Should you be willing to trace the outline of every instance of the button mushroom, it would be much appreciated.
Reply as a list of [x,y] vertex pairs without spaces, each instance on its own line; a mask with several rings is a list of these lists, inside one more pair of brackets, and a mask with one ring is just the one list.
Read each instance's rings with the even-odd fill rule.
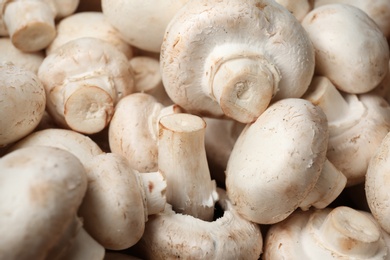
[[125,55],[110,44],[100,39],[84,37],[76,39],[65,44],[60,47],[54,52],[45,58],[39,69],[38,74],[45,88],[47,95],[47,109],[57,123],[64,128],[69,128],[76,131],[87,134],[97,133],[104,129],[110,121],[114,111],[114,107],[119,100],[125,96],[133,92],[133,74]]
[[221,117],[225,115],[243,123],[253,122],[266,108],[272,99],[280,99],[290,97],[299,97],[303,95],[310,83],[314,70],[314,50],[311,42],[305,31],[297,20],[287,9],[273,1],[265,0],[251,0],[247,1],[235,0],[224,1],[204,0],[202,1],[190,1],[178,11],[169,24],[167,28],[164,41],[161,48],[161,70],[164,87],[172,101],[191,113],[214,117]]
[[329,137],[327,155],[328,159],[348,178],[347,186],[352,186],[363,182],[370,159],[385,136],[390,130],[390,106],[385,99],[373,93],[367,93],[358,95],[345,93],[340,93],[327,77],[314,77],[307,93],[305,93],[304,98],[321,107],[327,116],[329,128]]
[[50,250],[55,245],[74,218],[81,203],[87,188],[87,179],[84,168],[78,159],[71,153],[61,149],[50,147],[37,146],[18,149],[3,156],[0,160],[0,196],[2,202],[0,206],[0,231],[2,235],[2,241],[0,245],[0,259],[44,259]]
[[291,98],[281,100],[272,104],[255,122],[246,126],[235,143],[228,162],[226,172],[226,187],[229,197],[238,213],[247,219],[260,224],[272,224],[281,221],[286,218],[296,209],[300,207],[307,209],[311,206],[323,208],[333,201],[345,187],[346,177],[334,167],[326,158],[328,139],[328,128],[326,116],[321,109],[305,99]]
[[346,206],[342,206],[332,209],[315,210],[306,212],[298,211],[294,212],[290,217],[281,222],[271,226],[266,235],[265,241],[263,260],[282,259],[318,259],[322,260],[331,259],[384,259],[388,254],[388,249],[386,244],[385,235],[379,226],[367,212],[361,212]]
[[288,10],[296,17],[298,21],[302,21],[305,16],[313,9],[313,0],[275,0],[275,1],[283,6]]
[[[383,34],[373,20],[359,8],[345,4],[331,4],[318,7],[309,12],[302,21],[302,25],[307,32],[315,48],[316,74],[328,77],[338,89],[348,93],[358,94],[368,92],[374,89],[383,79],[386,75],[389,69],[389,47],[386,39]],[[348,51],[345,48],[347,45]]]
[[8,145],[21,139],[33,131],[42,118],[45,110],[46,102],[45,90],[41,82],[33,72],[23,68],[14,65],[10,63],[0,63],[0,86],[1,90],[0,95],[0,101],[1,105],[0,114],[0,146]]

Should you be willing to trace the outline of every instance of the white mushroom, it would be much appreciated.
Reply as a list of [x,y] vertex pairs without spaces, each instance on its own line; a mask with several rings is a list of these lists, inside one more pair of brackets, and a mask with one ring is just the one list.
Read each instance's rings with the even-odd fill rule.
[[262,251],[263,242],[262,235],[259,226],[243,218],[235,210],[228,198],[219,189],[218,193],[220,198],[219,203],[224,211],[222,216],[215,220],[210,222],[201,220],[188,215],[178,214],[173,211],[171,207],[167,204],[165,211],[150,218],[146,225],[144,234],[139,244],[136,245],[136,249],[140,249],[143,259],[205,259],[237,259],[258,260]]
[[164,41],[162,45],[160,62],[163,82],[165,88],[172,101],[191,113],[214,117],[221,117],[225,115],[243,123],[253,122],[266,108],[272,99],[280,99],[290,97],[300,97],[306,90],[310,83],[314,70],[314,49],[307,34],[295,17],[285,8],[273,1],[265,0],[251,0],[247,1],[235,0],[222,1],[208,0],[191,1],[178,11],[167,27]]
[[9,153],[0,159],[0,195],[2,202],[0,206],[0,230],[2,237],[0,248],[0,259],[43,259],[55,245],[75,217],[87,188],[87,179],[84,167],[76,157],[68,152],[57,147],[32,147],[22,148]]
[[59,47],[72,40],[84,37],[94,37],[108,42],[125,54],[129,60],[133,55],[132,47],[122,39],[119,33],[107,20],[103,13],[99,12],[82,12],[73,14],[61,20],[56,26],[56,36],[46,49],[46,54],[48,55],[54,52]]
[[110,44],[100,39],[86,37],[73,40],[61,46],[54,52],[45,58],[39,69],[38,74],[45,88],[47,95],[47,109],[57,123],[62,127],[69,128],[82,133],[90,134],[99,132],[105,128],[109,123],[114,112],[114,107],[121,98],[133,92],[133,74],[131,68],[125,55]]
[[326,158],[328,139],[328,128],[326,116],[320,108],[303,99],[293,98],[281,100],[272,104],[254,123],[246,126],[238,138],[231,153],[226,170],[226,187],[229,197],[238,213],[248,220],[261,224],[272,224],[281,221],[289,216],[293,211],[299,207],[306,210],[311,206],[322,208],[331,203],[341,192],[345,188],[346,178]]
[[168,114],[181,112],[180,108],[175,105],[165,107],[152,96],[145,93],[135,93],[124,97],[117,105],[114,114],[110,123],[108,135],[111,152],[120,154],[127,158],[132,168],[140,172],[158,171],[158,150],[157,146],[158,138],[158,122],[161,116]]
[[298,21],[302,21],[305,16],[313,9],[313,0],[275,0],[275,1],[283,6],[288,10],[296,17]]
[[1,49],[0,58],[0,63],[10,62],[19,67],[21,67],[31,71],[37,74],[39,67],[43,61],[45,56],[43,52],[33,52],[29,53],[23,52],[18,49],[12,44],[11,39],[7,37],[2,37],[4,38],[0,38],[0,51]]
[[30,52],[41,50],[47,47],[54,38],[56,34],[55,23],[55,19],[64,17],[71,14],[76,10],[79,0],[18,0],[10,1],[6,0],[2,10],[4,23],[15,47],[23,51]]
[[321,107],[327,116],[329,128],[329,137],[327,155],[328,159],[348,178],[347,186],[363,183],[369,161],[384,137],[390,130],[390,105],[381,97],[373,93],[367,93],[358,95],[345,93],[340,93],[327,77],[314,77],[309,89],[304,98]]
[[294,212],[290,217],[281,222],[271,226],[266,235],[265,241],[263,260],[282,259],[290,259],[294,260],[309,259],[327,260],[334,259],[388,259],[389,252],[386,244],[385,235],[373,218],[364,213],[349,207],[341,206],[333,209],[329,208],[321,210],[303,212],[299,211]]
[[352,5],[364,11],[377,24],[385,36],[385,37],[390,38],[390,1],[386,0],[314,0],[314,8],[324,5],[329,4],[340,3]]
[[174,15],[188,0],[167,0],[161,1],[141,0],[102,0],[102,11],[109,21],[121,34],[124,39],[131,45],[144,50],[160,53],[160,48],[164,37],[164,33],[167,25]]
[[4,146],[10,144],[19,140],[32,132],[39,123],[44,113],[46,104],[46,99],[44,87],[38,78],[33,72],[9,63],[0,63],[0,102],[1,106],[0,113],[0,146]]
[[172,205],[174,211],[178,213],[187,214],[206,221],[212,220],[214,213],[214,205],[218,198],[216,191],[216,183],[211,178],[206,157],[204,139],[206,124],[202,118],[195,115],[181,113],[163,116],[159,122],[158,149],[158,169],[164,174],[167,184],[166,194],[167,202]]
[[8,36],[8,31],[4,22],[3,15],[4,5],[9,1],[7,0],[0,0],[0,35],[1,37],[6,36]]
[[303,26],[308,33],[315,49],[316,70],[316,74],[325,76],[331,80],[339,90],[350,93],[358,94],[367,92],[373,89],[381,82],[388,72],[389,68],[389,47],[386,39],[383,34],[373,20],[359,8],[350,5],[342,4],[329,4],[314,9],[308,13],[302,22]]

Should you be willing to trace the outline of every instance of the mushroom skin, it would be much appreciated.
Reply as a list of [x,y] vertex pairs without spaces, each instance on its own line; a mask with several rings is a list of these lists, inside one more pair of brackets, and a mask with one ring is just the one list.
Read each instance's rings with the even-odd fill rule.
[[143,50],[159,53],[164,36],[164,33],[167,25],[177,11],[189,1],[187,0],[164,0],[166,1],[138,0],[101,0],[102,13],[107,17],[107,19],[121,34],[124,40],[128,42],[131,45]]
[[96,38],[86,37],[82,37],[68,42],[57,49],[51,54],[46,56],[39,69],[38,74],[45,88],[47,95],[47,107],[48,111],[59,125],[64,128],[68,128],[86,134],[92,134],[102,131],[109,123],[114,112],[114,107],[121,98],[133,92],[134,82],[133,73],[125,55],[109,43]]
[[328,140],[328,131],[327,118],[321,109],[306,100],[298,98],[281,99],[274,103],[253,123],[246,126],[238,138],[230,155],[226,170],[226,187],[228,195],[238,213],[248,220],[261,224],[271,224],[279,222],[286,218],[302,204],[307,208],[308,204],[305,200],[312,192],[316,192],[316,186],[321,174],[322,169],[326,161],[326,155]]
[[71,153],[61,149],[50,147],[37,146],[18,149],[3,156],[0,160],[0,173],[1,185],[0,194],[2,201],[0,208],[1,215],[0,220],[0,230],[2,234],[2,242],[0,246],[0,259],[44,259],[49,250],[54,246],[73,219],[81,203],[87,188],[87,179],[84,168],[80,161]]
[[365,192],[369,208],[372,213],[374,217],[381,226],[386,232],[390,233],[390,223],[389,219],[390,209],[390,194],[389,190],[390,180],[389,176],[390,168],[390,156],[389,152],[390,138],[389,132],[382,141],[375,153],[370,160],[366,175],[365,176]]
[[43,85],[35,73],[26,69],[7,62],[8,63],[0,63],[0,89],[1,87],[0,98],[1,107],[0,114],[0,146],[8,145],[21,139],[31,133],[38,125],[43,116],[46,105],[46,95]]
[[[353,94],[359,94],[368,92],[374,89],[384,78],[388,72],[389,68],[389,46],[382,32],[372,19],[363,11],[357,7],[345,4],[331,4],[318,7],[314,9],[306,15],[301,24],[305,29],[314,45],[316,66],[315,67],[316,75],[324,76],[330,79],[337,88],[342,91]],[[344,47],[348,45],[348,52]]]
[[291,97],[301,97],[308,87],[314,71],[314,50],[311,42],[306,32],[294,16],[285,8],[274,1],[264,0],[251,0],[247,1],[233,0],[223,1],[203,0],[201,1],[190,1],[178,11],[170,22],[166,30],[164,41],[161,47],[160,63],[163,83],[167,93],[174,103],[178,104],[190,113],[211,117],[229,117],[243,123],[253,122],[266,108],[272,99],[276,100]]
[[296,17],[298,21],[302,21],[305,16],[313,9],[313,0],[275,0],[275,1],[283,6],[288,10]]
[[335,208],[328,208],[320,210],[301,211],[297,211],[292,214],[286,219],[279,223],[272,225],[268,231],[265,238],[263,260],[279,259],[317,259],[321,260],[334,259],[388,259],[388,250],[385,238],[385,233],[373,219],[368,212],[362,212],[346,206],[340,206]]
[[172,210],[171,206],[167,204],[165,209],[162,213],[152,216],[146,224],[144,233],[139,243],[135,246],[136,250],[140,250],[142,259],[175,259],[179,258],[188,259],[237,259],[258,260],[262,251],[263,239],[259,225],[253,223],[243,218],[237,213],[223,190],[218,189],[218,195],[220,199],[218,202],[224,211],[223,216],[211,222],[178,213]]

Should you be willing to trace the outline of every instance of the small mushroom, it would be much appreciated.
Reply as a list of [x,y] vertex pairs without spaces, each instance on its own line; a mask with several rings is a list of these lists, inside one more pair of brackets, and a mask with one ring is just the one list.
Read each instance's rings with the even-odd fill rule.
[[46,97],[44,88],[41,82],[33,72],[10,63],[0,63],[0,101],[1,105],[0,114],[0,146],[4,146],[10,144],[19,140],[31,133],[39,123],[43,116],[46,104]]
[[39,69],[38,74],[45,88],[47,95],[47,107],[48,111],[56,122],[62,127],[71,129],[86,134],[91,134],[99,132],[105,128],[109,123],[114,112],[114,107],[119,100],[125,96],[133,92],[133,73],[125,55],[110,44],[102,40],[95,38],[84,37],[73,40],[61,46],[54,52],[45,58]]
[[56,34],[55,23],[55,19],[64,17],[71,14],[76,10],[79,0],[38,0],[18,0],[10,1],[6,0],[1,12],[3,12],[3,20],[12,41],[16,48],[26,52],[33,52],[41,50],[47,47],[54,38]]
[[288,218],[281,222],[271,226],[266,235],[265,239],[263,260],[281,259],[317,259],[321,260],[334,259],[387,259],[389,252],[387,247],[384,233],[379,226],[367,212],[362,212],[346,206],[340,206],[333,209],[329,208],[304,212],[300,211],[296,211]]
[[314,70],[314,50],[311,42],[306,32],[294,16],[285,8],[274,1],[264,0],[251,0],[247,1],[235,0],[222,1],[208,0],[190,1],[178,11],[169,24],[167,28],[164,41],[162,45],[160,62],[163,83],[167,93],[173,102],[184,108],[187,112],[212,117],[221,117],[226,116],[243,123],[251,123],[264,111],[271,101],[291,97],[299,97],[303,95],[310,83]]
[[381,226],[386,232],[390,233],[390,194],[389,190],[390,180],[390,156],[389,152],[390,140],[390,134],[388,133],[382,141],[378,147],[375,153],[370,160],[366,175],[365,176],[365,191],[368,205],[374,217]]
[[390,130],[390,106],[385,99],[373,93],[367,93],[358,95],[339,92],[329,79],[325,77],[314,77],[308,91],[304,96],[304,98],[321,107],[328,119],[329,131],[329,137],[327,155],[328,159],[348,178],[347,186],[355,185],[363,182],[370,159],[385,136]]
[[167,25],[174,15],[188,0],[173,0],[157,1],[145,0],[141,1],[133,0],[102,0],[102,13],[106,16],[108,21],[120,32],[124,40],[133,46],[147,51],[160,52],[160,48],[164,37],[164,33]]
[[175,213],[168,203],[163,213],[152,216],[146,224],[145,231],[140,241],[135,247],[141,251],[142,259],[172,259],[176,258],[185,259],[237,259],[258,260],[262,251],[263,239],[259,226],[243,218],[237,213],[229,200],[221,189],[217,189],[220,199],[218,203],[224,211],[222,216],[214,221],[206,221],[186,215]]
[[87,179],[84,168],[76,156],[67,151],[58,148],[38,146],[18,149],[3,156],[0,160],[0,195],[2,202],[0,206],[0,231],[2,235],[0,246],[0,259],[45,259],[51,248],[55,246],[74,218],[81,203],[87,188]]
[[384,78],[389,70],[389,46],[386,39],[381,31],[372,19],[367,14],[357,7],[345,4],[330,4],[318,7],[314,9],[306,15],[302,22],[303,26],[307,32],[315,48],[316,74],[329,78],[338,89],[345,92],[355,94],[365,93],[374,89]]
[[159,122],[158,149],[158,169],[164,174],[167,184],[166,194],[167,202],[172,205],[174,211],[178,213],[187,214],[206,221],[212,220],[214,213],[214,206],[218,198],[216,191],[216,183],[211,178],[206,156],[205,143],[204,139],[206,124],[201,117],[194,115],[182,113],[164,115]]
[[54,52],[59,47],[72,40],[84,37],[92,37],[100,39],[110,43],[119,50],[125,54],[128,59],[132,58],[133,54],[132,47],[122,39],[119,33],[107,20],[103,13],[99,12],[79,12],[66,17],[59,22],[56,26],[56,36],[46,49],[46,54],[48,55]]
[[326,116],[321,109],[305,99],[291,98],[281,100],[272,104],[255,122],[246,126],[238,138],[231,153],[226,170],[226,187],[228,195],[238,213],[248,220],[261,224],[271,224],[279,222],[286,218],[299,207],[305,210],[312,206],[322,208],[331,203],[344,189],[346,182],[346,177],[327,160],[326,155],[328,140],[328,128]]
[[26,53],[28,52],[23,52],[18,49],[12,44],[11,39],[7,37],[2,37],[4,38],[0,38],[0,51],[1,49],[0,58],[0,63],[12,63],[16,66],[29,70],[37,74],[39,67],[43,61],[45,56],[43,52],[34,52]]
[[275,0],[275,1],[283,6],[288,10],[296,17],[298,21],[302,21],[305,16],[313,9],[313,0]]
[[113,153],[117,153],[123,155],[129,162],[132,168],[140,172],[149,172],[158,170],[158,150],[157,146],[158,138],[158,121],[163,115],[181,112],[179,107],[175,105],[165,107],[152,96],[145,93],[134,93],[123,98],[117,105],[109,127],[108,135],[110,148]]

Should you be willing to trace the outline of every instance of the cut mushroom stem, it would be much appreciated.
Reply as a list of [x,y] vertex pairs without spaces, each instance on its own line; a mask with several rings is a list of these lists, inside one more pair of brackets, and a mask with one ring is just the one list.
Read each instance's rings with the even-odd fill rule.
[[206,156],[204,140],[206,122],[200,117],[194,115],[181,113],[164,116],[159,121],[158,164],[159,170],[166,176],[167,186],[166,194],[167,202],[171,204],[176,212],[190,215],[205,220],[212,220],[214,212],[214,206],[215,202],[218,198],[215,181],[211,179]]
[[307,196],[301,203],[299,207],[303,210],[308,210],[312,206],[316,208],[321,209],[326,207],[337,198],[346,186],[347,178],[328,160],[326,160],[321,171],[321,174],[314,187]]
[[276,94],[281,76],[278,69],[264,57],[256,53],[252,52],[245,46],[228,44],[216,47],[206,60],[206,72],[208,83],[203,85],[205,93],[209,95],[219,103],[224,114],[241,122],[245,123],[254,121],[268,106],[273,96]]

